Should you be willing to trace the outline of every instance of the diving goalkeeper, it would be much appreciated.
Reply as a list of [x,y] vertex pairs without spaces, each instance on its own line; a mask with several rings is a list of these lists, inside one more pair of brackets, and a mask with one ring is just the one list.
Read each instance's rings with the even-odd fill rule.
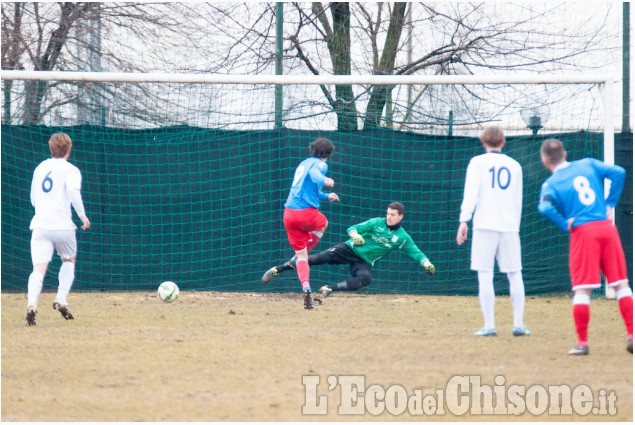
[[[385,218],[380,216],[352,226],[347,229],[350,240],[334,246],[317,254],[309,255],[308,262],[310,266],[325,264],[349,264],[352,277],[334,285],[324,285],[319,289],[323,297],[328,297],[332,291],[355,291],[372,283],[372,274],[371,269],[375,262],[395,249],[402,250],[420,264],[431,275],[435,273],[435,267],[413,241],[409,234],[401,227],[404,211],[404,205],[399,202],[393,202],[388,206]],[[280,273],[295,268],[295,257],[285,263],[274,267],[265,272],[262,278],[262,282],[269,282]]]

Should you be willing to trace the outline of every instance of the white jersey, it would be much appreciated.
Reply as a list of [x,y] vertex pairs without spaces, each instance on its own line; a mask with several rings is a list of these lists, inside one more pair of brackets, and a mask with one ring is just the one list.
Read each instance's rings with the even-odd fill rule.
[[61,230],[73,230],[77,228],[71,218],[71,203],[79,217],[86,217],[80,192],[81,188],[81,174],[79,169],[62,158],[51,158],[40,163],[34,172],[31,188],[31,202],[35,209],[35,214],[30,225],[30,229]]
[[522,169],[519,163],[507,155],[497,152],[490,152],[472,158],[467,169],[463,201],[461,207],[460,222],[473,221],[473,228],[505,232],[518,232],[521,218],[522,202]]

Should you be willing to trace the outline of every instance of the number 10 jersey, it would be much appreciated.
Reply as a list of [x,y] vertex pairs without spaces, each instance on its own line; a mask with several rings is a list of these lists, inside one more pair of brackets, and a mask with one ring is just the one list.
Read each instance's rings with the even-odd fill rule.
[[467,168],[463,199],[459,221],[468,223],[471,219],[473,229],[480,229],[504,232],[519,232],[522,207],[522,199],[523,181],[522,168],[518,162],[503,153],[493,151],[472,158]]

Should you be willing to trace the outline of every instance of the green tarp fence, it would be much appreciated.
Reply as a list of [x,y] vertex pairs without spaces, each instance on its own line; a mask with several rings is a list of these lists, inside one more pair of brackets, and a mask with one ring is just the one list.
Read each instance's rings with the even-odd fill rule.
[[[74,143],[71,160],[83,173],[83,197],[92,229],[77,232],[79,250],[74,290],[95,291],[126,290],[154,290],[163,280],[174,280],[182,290],[264,291],[300,291],[294,271],[267,284],[260,283],[261,274],[271,266],[287,260],[292,254],[282,224],[282,213],[294,169],[308,154],[308,144],[317,137],[328,137],[337,147],[329,162],[329,176],[335,180],[341,203],[322,202],[322,209],[331,225],[316,249],[321,250],[345,240],[346,227],[376,216],[383,216],[389,201],[401,201],[407,206],[403,226],[437,267],[438,273],[431,278],[404,253],[393,253],[374,267],[374,281],[365,291],[456,295],[477,294],[476,274],[469,270],[469,243],[459,248],[455,241],[466,167],[471,157],[483,152],[477,138],[421,135],[382,129],[352,132],[277,130],[242,132],[186,127],[133,130],[88,126],[66,127],[18,126],[2,125],[2,291],[24,291],[31,268],[29,224],[33,213],[29,193],[32,173],[37,164],[49,156],[47,141],[52,132],[68,132]],[[521,234],[526,294],[567,292],[570,288],[568,268],[568,237],[536,211],[540,188],[548,173],[540,163],[539,148],[544,136],[530,137],[509,137],[504,151],[522,164],[524,175],[524,201]],[[632,135],[616,135],[616,162],[628,169],[627,184],[616,213],[632,282]],[[602,158],[602,133],[578,132],[549,135],[563,140],[571,160],[589,156]],[[348,267],[322,265],[310,270],[313,287],[342,280],[348,276]],[[56,288],[59,259],[54,257],[44,288]],[[508,294],[505,276],[496,272],[496,293]]]

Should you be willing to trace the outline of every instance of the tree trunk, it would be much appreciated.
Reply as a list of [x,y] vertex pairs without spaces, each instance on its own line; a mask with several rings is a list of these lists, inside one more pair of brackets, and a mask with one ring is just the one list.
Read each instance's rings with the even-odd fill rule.
[[12,93],[11,92],[13,84],[13,80],[4,80],[4,88],[3,86],[4,94],[4,111],[2,123],[6,124],[11,124],[11,97]]
[[[407,3],[403,2],[399,2],[394,4],[384,47],[378,67],[375,71],[375,74],[386,75],[391,75],[394,71],[395,60],[398,49],[402,31],[404,26]],[[364,129],[379,127],[381,120],[382,112],[393,86],[380,85],[376,85],[372,88],[370,98],[366,110],[366,114],[364,120]]]
[[[77,11],[84,7],[81,3],[76,3],[66,2],[61,5],[61,14],[58,28],[52,33],[45,51],[43,55],[35,62],[35,71],[51,71],[54,67],[61,51],[68,38],[68,35],[73,23],[77,17]],[[25,81],[25,96],[24,125],[35,125],[39,124],[41,117],[41,105],[47,89],[47,81]]]
[[[331,9],[333,20],[333,38],[328,41],[328,47],[330,52],[333,65],[333,70],[335,75],[351,75],[351,49],[350,26],[350,14],[349,3],[341,2],[331,4]],[[338,119],[338,130],[357,130],[357,112],[352,85],[336,85],[335,89],[336,91],[335,109]]]

